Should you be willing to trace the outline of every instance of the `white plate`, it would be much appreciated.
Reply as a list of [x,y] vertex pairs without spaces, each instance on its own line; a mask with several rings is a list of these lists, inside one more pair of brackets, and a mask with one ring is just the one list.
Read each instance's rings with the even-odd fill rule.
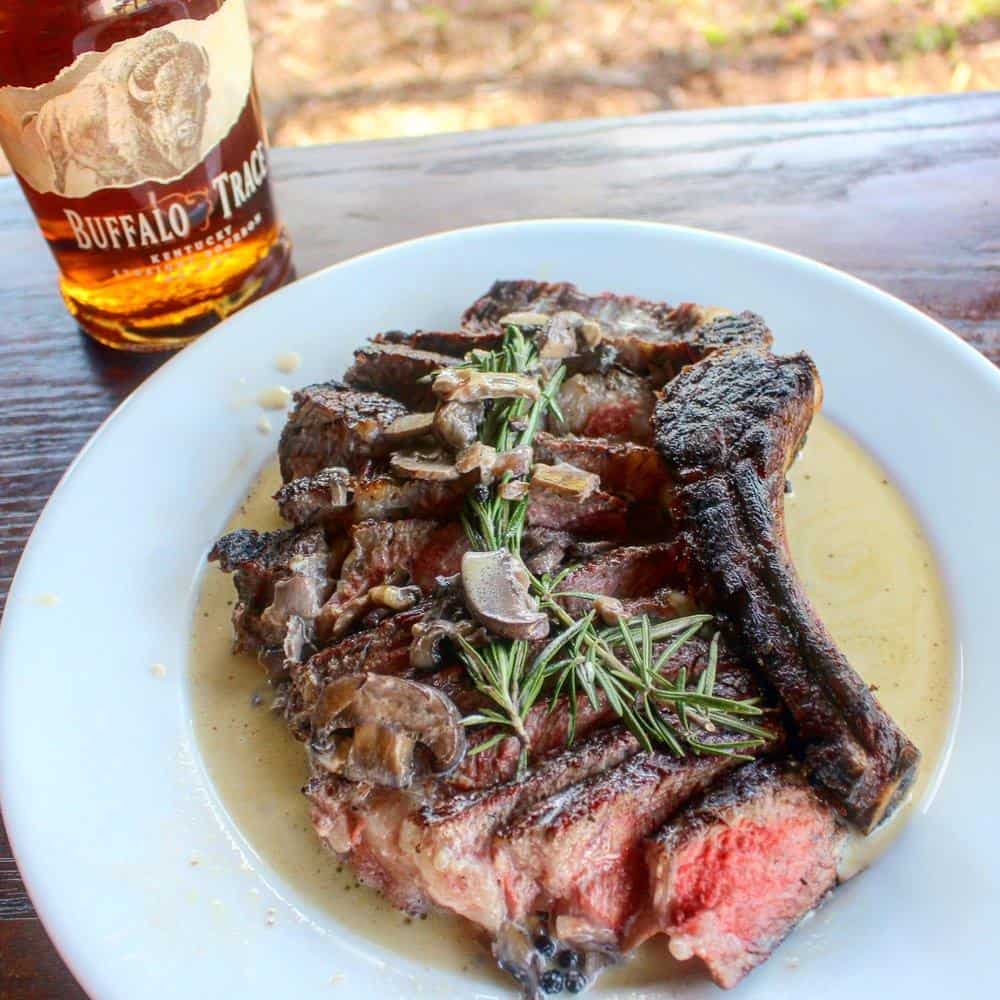
[[[369,254],[308,278],[239,314],[164,366],[112,416],[69,470],[38,522],[12,587],[0,642],[0,773],[5,821],[31,897],[59,950],[89,993],[100,998],[364,996],[366,982],[378,982],[376,996],[496,996],[494,986],[415,967],[332,924],[255,858],[219,804],[194,745],[185,681],[190,617],[205,553],[276,442],[255,429],[256,411],[231,402],[279,382],[274,356],[295,349],[306,361],[293,380],[301,385],[343,372],[352,348],[368,333],[387,328],[446,328],[495,277],[557,278],[667,300],[690,299],[761,312],[778,335],[777,350],[809,350],[824,376],[827,411],[865,443],[896,478],[922,518],[944,568],[964,670],[961,716],[949,769],[932,803],[874,869],[835,893],[823,945],[794,973],[777,961],[754,973],[737,992],[743,998],[977,995],[1000,979],[996,780],[1000,686],[997,651],[1000,374],[982,357],[930,319],[859,281],[804,259],[751,243],[692,230],[613,221],[539,221],[447,233]],[[280,919],[270,928],[247,897],[248,879],[255,880]],[[168,665],[166,679],[150,674],[154,661]],[[329,982],[334,971],[347,975],[337,990]],[[42,594],[59,595],[54,607],[39,601]]]

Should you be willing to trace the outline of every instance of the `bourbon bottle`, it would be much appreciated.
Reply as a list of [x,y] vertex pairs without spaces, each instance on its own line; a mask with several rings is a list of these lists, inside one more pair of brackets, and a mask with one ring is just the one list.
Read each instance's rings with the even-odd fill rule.
[[0,5],[0,140],[58,264],[63,298],[81,327],[99,342],[125,350],[148,351],[180,347],[239,307],[279,286],[290,274],[290,244],[276,214],[269,181],[268,152],[252,75],[252,52],[244,0],[5,0]]

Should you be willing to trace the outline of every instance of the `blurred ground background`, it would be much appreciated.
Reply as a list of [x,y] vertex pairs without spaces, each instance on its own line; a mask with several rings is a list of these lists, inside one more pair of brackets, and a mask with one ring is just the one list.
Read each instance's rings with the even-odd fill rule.
[[248,0],[256,44],[256,73],[273,143],[287,145],[396,136],[668,109],[989,89],[1000,88],[1000,0],[797,0],[791,3],[756,0],[439,0]]
[[[402,136],[664,110],[775,102],[906,95],[1000,88],[1000,0],[525,0],[246,0],[254,36],[256,77],[272,144],[289,145]],[[0,175],[10,169],[0,152]]]

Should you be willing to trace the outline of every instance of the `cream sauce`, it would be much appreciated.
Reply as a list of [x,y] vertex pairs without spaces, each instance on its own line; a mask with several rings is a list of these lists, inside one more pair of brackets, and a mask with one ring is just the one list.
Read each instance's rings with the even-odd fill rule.
[[294,372],[301,366],[302,360],[301,356],[298,352],[290,351],[277,355],[275,359],[275,367],[281,372],[290,374]]
[[[913,514],[881,469],[851,438],[821,417],[810,430],[808,445],[789,475],[795,490],[786,497],[787,526],[793,556],[810,598],[850,661],[868,682],[877,686],[879,699],[925,754],[921,772],[910,802],[885,829],[850,849],[844,875],[870,862],[894,837],[914,805],[926,797],[945,749],[954,688],[952,638],[946,601],[930,549]],[[463,920],[438,914],[411,921],[363,886],[322,849],[309,824],[306,804],[299,790],[307,775],[303,750],[266,706],[270,696],[255,661],[230,654],[232,582],[213,567],[207,571],[196,615],[190,669],[193,714],[201,753],[225,807],[262,860],[334,922],[415,960],[455,970],[469,970],[504,981]],[[639,987],[688,977],[670,958],[663,939],[653,939],[632,960],[601,978],[604,987]],[[280,484],[277,463],[270,464],[230,524],[266,530],[281,526],[271,496]]]
[[258,394],[257,399],[258,404],[265,409],[278,410],[286,409],[291,401],[292,393],[288,388],[278,385],[263,390]]

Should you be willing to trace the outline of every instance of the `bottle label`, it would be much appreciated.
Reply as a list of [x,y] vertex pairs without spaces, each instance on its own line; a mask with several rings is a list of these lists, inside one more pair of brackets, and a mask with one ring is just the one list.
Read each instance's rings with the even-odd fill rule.
[[226,0],[219,10],[202,20],[184,19],[117,43],[104,52],[85,52],[48,83],[35,88],[0,87],[0,140],[15,172],[38,193],[54,193],[67,198],[82,198],[105,188],[129,188],[148,181],[166,183],[183,177],[229,134],[246,106],[252,84],[252,54],[245,0]]

